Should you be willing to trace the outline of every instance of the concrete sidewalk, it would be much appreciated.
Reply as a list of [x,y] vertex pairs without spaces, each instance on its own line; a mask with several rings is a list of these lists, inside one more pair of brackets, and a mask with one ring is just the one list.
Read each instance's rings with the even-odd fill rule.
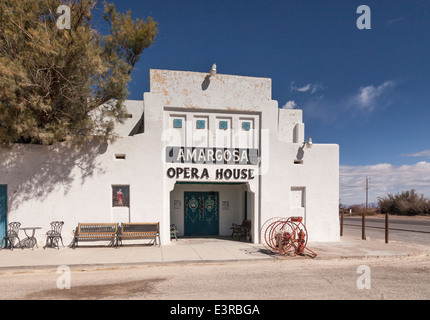
[[[17,248],[12,251],[4,249],[0,251],[0,270],[13,269],[32,269],[55,268],[61,265],[78,268],[96,266],[140,265],[145,264],[232,262],[260,260],[289,259],[310,259],[310,256],[283,257],[272,253],[265,249],[263,245],[233,240],[229,237],[224,238],[181,238],[177,241],[173,240],[171,244],[159,247],[150,245],[125,245],[117,249],[101,245],[95,246],[81,245],[74,250],[67,247],[58,249],[47,248],[23,249]],[[372,258],[385,257],[405,257],[424,253],[427,247],[419,247],[408,244],[394,242],[387,244],[380,240],[363,240],[352,237],[341,237],[341,241],[328,243],[308,243],[307,247],[317,254],[316,259]]]

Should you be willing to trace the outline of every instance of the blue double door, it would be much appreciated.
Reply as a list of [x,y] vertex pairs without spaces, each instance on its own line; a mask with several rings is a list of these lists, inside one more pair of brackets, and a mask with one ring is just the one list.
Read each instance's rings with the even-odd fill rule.
[[6,237],[7,223],[7,185],[1,185],[0,183],[0,241],[2,240],[5,235]]
[[215,235],[219,234],[219,192],[185,192],[184,195],[184,227],[184,232],[185,236]]

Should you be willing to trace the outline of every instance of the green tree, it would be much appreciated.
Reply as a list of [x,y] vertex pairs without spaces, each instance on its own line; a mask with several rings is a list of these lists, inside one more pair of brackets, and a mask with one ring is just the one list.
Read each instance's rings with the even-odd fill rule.
[[[112,133],[115,121],[122,122],[127,115],[122,105],[128,95],[127,84],[130,80],[130,74],[145,48],[149,47],[154,40],[158,31],[156,22],[152,18],[132,20],[130,11],[125,14],[117,12],[113,4],[104,3],[104,17],[110,28],[110,33],[103,36],[91,26],[92,11],[96,8],[96,1],[92,0],[24,0],[0,0],[0,144],[22,143],[49,144],[61,141],[78,141],[91,136],[109,137]],[[57,27],[58,14],[56,9],[62,4],[70,7],[70,29],[61,29]]]

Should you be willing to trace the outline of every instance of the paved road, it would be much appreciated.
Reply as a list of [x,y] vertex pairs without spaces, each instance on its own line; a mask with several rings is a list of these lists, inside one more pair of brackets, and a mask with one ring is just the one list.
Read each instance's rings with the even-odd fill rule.
[[[396,258],[341,259],[324,260],[298,259],[287,259],[278,261],[196,264],[128,267],[94,268],[56,272],[58,270],[23,272],[3,272],[0,276],[0,299],[121,299],[202,300],[211,299],[232,300],[254,299],[258,300],[299,299],[430,299],[430,257],[426,255],[412,257]],[[58,289],[67,285],[70,284],[70,289]]]
[[[419,244],[430,245],[430,219],[409,219],[389,218],[389,241],[396,241]],[[366,238],[372,238],[385,239],[385,219],[366,217],[365,222],[366,230]],[[352,235],[361,237],[361,224],[362,222],[361,217],[350,217],[344,216],[344,235]]]
[[[430,220],[423,220],[401,219],[395,219],[391,218],[389,221],[389,229],[399,231],[419,232],[426,233],[430,233]],[[385,220],[380,218],[376,218],[366,217],[365,222],[367,227],[378,228],[385,228]],[[344,224],[350,225],[361,226],[362,221],[361,217],[344,217]]]

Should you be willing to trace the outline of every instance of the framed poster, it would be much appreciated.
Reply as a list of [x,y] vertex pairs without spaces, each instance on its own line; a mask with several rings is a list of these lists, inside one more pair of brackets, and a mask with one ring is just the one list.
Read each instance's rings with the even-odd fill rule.
[[181,200],[174,200],[174,209],[181,209]]
[[222,201],[222,210],[229,210],[229,201]]
[[129,185],[113,185],[112,188],[112,206],[115,207],[129,207],[130,196]]

